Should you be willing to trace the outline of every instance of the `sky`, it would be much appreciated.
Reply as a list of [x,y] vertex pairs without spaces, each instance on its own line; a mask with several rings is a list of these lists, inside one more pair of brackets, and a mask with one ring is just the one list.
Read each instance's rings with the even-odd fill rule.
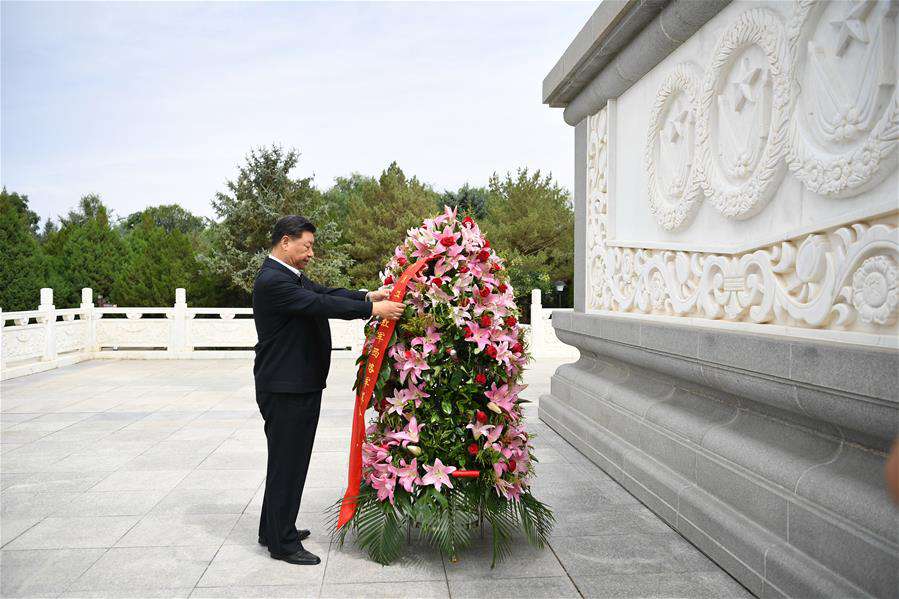
[[468,3],[345,3],[341,2],[215,3],[59,3],[3,1],[0,5],[0,183],[9,190],[28,195],[31,207],[44,219],[69,212],[83,195],[96,192],[119,217],[158,203],[177,203],[199,215],[215,217],[209,201],[233,178],[251,148],[275,143],[302,153],[294,177],[311,176],[323,191],[338,177],[357,172],[375,177],[392,161],[439,192],[466,184],[486,185],[490,175],[527,167],[548,172],[565,188],[573,190],[573,131],[563,120],[561,111],[541,104],[541,82],[594,10],[598,2]]

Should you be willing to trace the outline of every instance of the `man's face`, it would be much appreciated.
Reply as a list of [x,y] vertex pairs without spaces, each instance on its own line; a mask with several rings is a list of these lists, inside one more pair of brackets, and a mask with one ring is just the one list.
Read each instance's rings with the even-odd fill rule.
[[304,269],[314,256],[314,252],[313,248],[315,239],[313,233],[307,231],[303,231],[301,237],[294,237],[284,236],[280,242],[281,248],[285,257],[285,262],[298,269]]

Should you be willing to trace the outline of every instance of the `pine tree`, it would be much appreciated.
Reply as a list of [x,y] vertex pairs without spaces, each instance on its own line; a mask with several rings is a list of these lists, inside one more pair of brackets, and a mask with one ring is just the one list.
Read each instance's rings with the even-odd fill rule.
[[174,303],[175,289],[180,287],[188,289],[188,298],[192,297],[193,286],[198,279],[199,267],[189,237],[176,228],[170,232],[156,224],[150,212],[145,211],[139,225],[134,226],[125,238],[128,249],[128,257],[115,284],[113,296],[119,304],[131,306],[166,306]]
[[463,216],[470,216],[475,219],[482,220],[487,216],[489,194],[485,188],[470,187],[467,182],[456,192],[446,191],[439,202],[440,206],[446,205],[452,208],[458,208],[458,213]]
[[351,241],[347,251],[355,263],[347,269],[354,286],[370,289],[377,288],[380,284],[378,274],[383,265],[392,254],[398,238],[403,238],[409,228],[417,226],[433,212],[438,194],[414,177],[408,180],[400,167],[393,161],[377,181],[370,179],[363,181],[354,194],[349,199],[345,232],[346,238]]
[[45,247],[52,260],[53,267],[59,276],[59,281],[54,286],[57,307],[74,307],[80,303],[80,290],[84,287],[93,288],[95,297],[101,295],[117,301],[113,294],[114,284],[128,258],[127,249],[119,233],[111,227],[108,209],[97,195],[91,194],[80,199],[79,208],[60,218],[62,225],[58,231],[50,234],[45,242]]
[[251,150],[236,179],[226,183],[227,191],[218,193],[212,203],[220,220],[211,230],[208,250],[200,259],[212,270],[226,274],[234,287],[247,291],[251,290],[256,273],[271,247],[270,236],[273,226],[280,217],[290,214],[298,214],[306,217],[316,225],[315,258],[306,270],[309,276],[320,283],[332,286],[344,286],[349,283],[344,272],[348,261],[346,253],[340,245],[340,227],[330,214],[329,207],[313,184],[311,177],[295,179],[289,175],[299,162],[299,153],[292,149],[286,152],[279,146]]
[[502,178],[495,174],[490,178],[488,212],[482,227],[493,246],[507,258],[507,264],[513,287],[523,296],[535,287],[541,289],[545,295],[553,293],[551,281],[560,280],[571,282],[573,277],[574,217],[569,193],[554,181],[551,175],[542,176],[540,170],[530,173],[526,169],[519,169],[514,177],[509,172]]
[[186,235],[197,234],[203,231],[208,225],[208,219],[196,215],[176,204],[164,204],[166,205],[150,206],[140,211],[131,214],[120,223],[123,229],[129,231],[140,226],[145,216],[149,217],[154,225],[161,228],[170,233],[177,230]]
[[0,308],[6,311],[34,310],[39,303],[40,288],[48,286],[49,274],[48,262],[39,244],[35,234],[39,220],[36,214],[29,210],[27,196],[7,192],[4,187],[0,193],[0,254],[3,258],[0,262]]

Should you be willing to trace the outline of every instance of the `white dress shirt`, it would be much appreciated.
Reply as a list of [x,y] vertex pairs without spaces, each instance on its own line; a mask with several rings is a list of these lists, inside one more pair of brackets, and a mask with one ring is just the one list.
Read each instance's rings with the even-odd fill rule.
[[300,270],[288,264],[269,253],[269,258],[281,264],[287,268],[296,275],[299,276],[301,275]]
[[[288,264],[269,253],[269,258],[281,264],[287,268],[292,272],[299,277],[301,276],[300,270]],[[367,292],[365,298],[366,296],[366,301],[371,301],[371,292]]]

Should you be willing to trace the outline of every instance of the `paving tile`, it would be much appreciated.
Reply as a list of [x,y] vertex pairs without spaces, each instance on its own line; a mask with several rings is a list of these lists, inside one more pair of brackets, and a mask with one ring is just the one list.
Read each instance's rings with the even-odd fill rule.
[[138,597],[147,589],[165,589],[193,587],[203,574],[215,555],[217,547],[206,547],[193,546],[189,547],[112,547],[82,575],[70,585],[67,591],[95,590],[125,590]]
[[328,544],[309,540],[303,543],[304,547],[322,558],[322,562],[314,566],[300,566],[271,558],[267,549],[258,545],[224,545],[220,549],[197,585],[201,587],[225,587],[271,585],[295,585],[299,588],[319,588],[325,571]]
[[92,491],[141,491],[146,490],[169,491],[175,487],[181,480],[189,474],[192,470],[139,470],[121,469],[110,474],[90,489]]
[[187,599],[193,589],[189,587],[184,588],[140,589],[139,593],[127,588],[121,589],[106,589],[84,590],[68,591],[58,596],[62,598],[81,599],[133,599],[138,596],[142,599]]
[[205,490],[250,489],[256,490],[265,480],[265,470],[255,469],[250,470],[232,469],[228,470],[206,469],[198,469],[191,472],[180,481],[174,489],[178,490],[193,489]]
[[590,576],[573,576],[574,583],[585,598],[607,599],[650,598],[690,598],[697,599],[710,597],[710,590],[696,578],[674,573],[643,573],[639,574],[610,574]]
[[119,517],[112,516],[108,517],[47,517],[5,546],[5,549],[50,549],[73,548],[94,548],[111,547],[139,520],[132,516]]
[[34,550],[11,551],[5,549],[0,552],[0,561],[3,565],[0,569],[0,593],[4,597],[56,597],[103,555],[105,548],[86,549]]
[[249,503],[256,489],[226,489],[222,490],[198,489],[181,489],[175,488],[170,492],[152,509],[152,513],[232,514],[241,514]]
[[449,580],[467,580],[483,578],[489,579],[498,578],[546,578],[567,576],[551,547],[537,548],[532,546],[522,537],[514,538],[512,555],[498,560],[491,569],[492,555],[492,543],[489,528],[483,540],[475,533],[472,546],[458,553],[458,561],[454,563],[448,559],[444,560],[446,574]]
[[191,599],[239,598],[246,599],[282,598],[287,599],[310,599],[319,597],[319,582],[305,586],[285,585],[245,586],[223,587],[197,587],[192,590]]
[[0,546],[4,546],[11,541],[38,523],[42,519],[38,518],[3,518],[0,528]]
[[121,538],[114,546],[118,547],[185,546],[220,546],[231,532],[240,516],[236,514],[199,514],[167,513],[150,515],[142,519]]
[[4,490],[32,492],[80,492],[88,489],[99,481],[109,475],[109,471],[93,472],[66,472],[46,471],[48,472],[19,473],[20,477],[16,482],[4,486]]
[[80,494],[70,502],[54,512],[52,516],[64,516],[68,514],[76,514],[80,516],[140,516],[148,512],[166,495],[166,491],[145,490],[141,491],[105,491],[99,492],[91,491]]
[[[403,599],[441,599],[450,597],[446,581],[421,581],[414,584],[399,584],[390,582],[374,583],[357,583],[345,584],[327,583],[323,585],[320,596],[324,599],[382,599],[386,598]],[[454,593],[452,597],[460,597]]]
[[405,554],[389,566],[385,567],[375,562],[348,538],[343,548],[337,548],[336,544],[332,544],[328,557],[325,583],[355,583],[388,582],[396,583],[435,580],[444,580],[446,575],[440,553],[426,545],[416,544],[408,546]]
[[554,599],[579,598],[580,595],[571,580],[567,576],[542,578],[503,578],[455,579],[449,581],[450,595],[455,599],[491,597],[520,597]]
[[0,515],[4,522],[6,518],[43,518],[55,512],[69,503],[77,497],[80,493],[64,492],[52,492],[42,493],[7,491],[0,494]]

